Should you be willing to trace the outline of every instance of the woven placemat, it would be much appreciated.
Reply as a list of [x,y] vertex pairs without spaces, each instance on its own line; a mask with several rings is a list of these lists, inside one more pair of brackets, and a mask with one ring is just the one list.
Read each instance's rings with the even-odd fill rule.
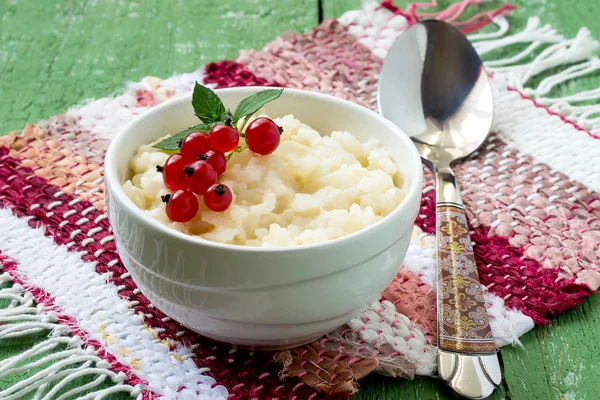
[[[89,376],[87,385],[69,389],[68,395],[105,396],[119,394],[145,398],[260,398],[311,399],[334,396],[346,397],[356,392],[358,379],[374,372],[405,378],[436,373],[434,189],[431,175],[426,172],[421,209],[406,258],[395,279],[373,305],[339,329],[306,346],[274,354],[233,350],[213,343],[182,327],[152,306],[140,292],[119,259],[105,211],[102,163],[107,144],[120,128],[137,115],[170,98],[190,93],[195,80],[215,88],[249,85],[267,85],[307,89],[332,94],[374,109],[377,77],[385,52],[402,30],[422,17],[420,5],[401,10],[388,1],[346,13],[337,20],[327,20],[306,34],[285,34],[259,51],[243,51],[238,59],[209,64],[193,72],[162,80],[152,76],[128,85],[120,96],[84,102],[62,114],[0,139],[0,297],[10,304],[0,311],[0,341],[51,331],[27,351],[0,362],[0,378],[53,361],[34,377],[0,391],[0,399],[62,391],[75,377]],[[482,57],[499,49],[510,57],[486,61],[496,105],[494,129],[482,150],[456,168],[466,208],[492,328],[498,347],[514,343],[536,324],[547,324],[553,316],[579,304],[600,286],[600,169],[591,169],[600,153],[600,121],[592,116],[600,107],[578,102],[599,97],[593,90],[561,98],[546,97],[554,86],[600,69],[592,54],[598,45],[583,28],[575,39],[567,39],[532,17],[524,31],[508,36],[507,6],[459,21],[459,15],[471,2],[463,0],[447,9],[425,15],[453,22],[467,33]],[[489,23],[496,27],[483,33],[473,33]],[[576,64],[558,72],[554,67]],[[534,88],[529,83],[534,76],[539,84]]]

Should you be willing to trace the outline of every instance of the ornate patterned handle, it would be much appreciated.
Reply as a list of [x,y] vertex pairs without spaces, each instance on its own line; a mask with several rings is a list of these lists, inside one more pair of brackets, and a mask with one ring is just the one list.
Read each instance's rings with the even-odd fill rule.
[[438,344],[440,349],[455,352],[479,354],[496,352],[496,346],[491,331],[483,296],[483,291],[479,279],[465,213],[462,205],[455,203],[437,203],[437,235],[438,283]]

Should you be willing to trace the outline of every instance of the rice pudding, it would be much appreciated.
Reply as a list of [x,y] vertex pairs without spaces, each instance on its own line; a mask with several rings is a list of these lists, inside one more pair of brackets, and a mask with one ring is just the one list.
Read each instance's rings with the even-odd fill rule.
[[390,155],[376,139],[361,144],[350,132],[332,132],[328,135],[323,135],[290,115],[273,119],[283,130],[279,145],[273,153],[263,156],[246,149],[231,154],[226,170],[218,180],[232,190],[232,204],[223,212],[210,211],[204,203],[203,196],[198,196],[199,210],[189,222],[174,222],[167,217],[162,197],[170,193],[156,167],[164,164],[170,154],[153,147],[154,143],[140,146],[130,161],[132,178],[124,183],[123,188],[128,197],[142,210],[153,218],[179,231],[211,241],[235,245],[269,247],[295,246],[323,242],[341,237],[368,227],[385,217],[401,203],[405,195],[402,189],[403,177]]

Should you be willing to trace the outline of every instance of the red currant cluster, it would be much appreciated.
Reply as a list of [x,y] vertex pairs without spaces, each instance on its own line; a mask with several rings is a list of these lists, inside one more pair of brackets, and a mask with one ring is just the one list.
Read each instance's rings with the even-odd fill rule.
[[[165,186],[174,193],[162,196],[162,200],[166,203],[166,214],[173,222],[188,222],[197,214],[199,207],[197,195],[203,196],[204,203],[209,210],[220,212],[226,210],[232,202],[232,192],[226,185],[217,182],[219,176],[224,173],[227,167],[227,158],[224,154],[238,149],[240,134],[237,129],[227,123],[220,123],[213,126],[208,134],[201,131],[192,132],[181,141],[179,153],[173,154],[168,158],[163,166],[157,166],[157,171],[162,173]],[[249,149],[255,153],[262,155],[271,154],[279,145],[282,128],[278,126],[269,118],[262,117],[254,120],[247,126],[244,136]]]

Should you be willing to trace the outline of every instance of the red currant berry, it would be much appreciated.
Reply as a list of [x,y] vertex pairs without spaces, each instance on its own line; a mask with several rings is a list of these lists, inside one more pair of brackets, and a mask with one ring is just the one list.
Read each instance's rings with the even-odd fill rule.
[[180,147],[180,153],[184,155],[196,158],[198,155],[206,153],[210,148],[210,141],[209,136],[206,132],[196,131],[198,132],[193,132],[187,135],[183,140]]
[[214,184],[217,180],[217,174],[211,165],[206,161],[202,160],[198,160],[185,167],[183,171],[186,177],[184,183],[185,181],[186,188],[199,195],[204,195],[210,186]]
[[226,185],[220,184],[213,184],[208,190],[204,196],[204,202],[207,207],[211,210],[216,212],[220,212],[226,210],[230,205],[232,201],[232,194],[230,189]]
[[236,129],[229,125],[223,124],[217,124],[211,129],[210,134],[210,145],[211,149],[219,152],[224,153],[231,151],[235,149],[239,142],[239,135]]
[[169,219],[175,222],[188,222],[197,214],[199,207],[198,199],[190,190],[184,189],[186,190],[177,190],[172,195],[168,194],[161,197],[164,202],[166,202],[166,213]]
[[248,126],[245,132],[245,139],[249,149],[255,153],[262,155],[266,155],[270,154],[276,150],[280,142],[280,137],[283,132],[283,129],[277,125],[270,119],[263,116],[252,121]]
[[204,160],[208,162],[213,168],[217,174],[217,175],[221,175],[226,169],[227,160],[226,159],[225,154],[211,150],[203,154],[202,153],[199,157],[200,160]]
[[166,187],[170,190],[174,191],[185,188],[185,182],[186,176],[182,170],[191,162],[190,158],[184,156],[180,154],[174,154],[169,156],[163,167],[157,166],[157,171],[162,172],[163,180]]

